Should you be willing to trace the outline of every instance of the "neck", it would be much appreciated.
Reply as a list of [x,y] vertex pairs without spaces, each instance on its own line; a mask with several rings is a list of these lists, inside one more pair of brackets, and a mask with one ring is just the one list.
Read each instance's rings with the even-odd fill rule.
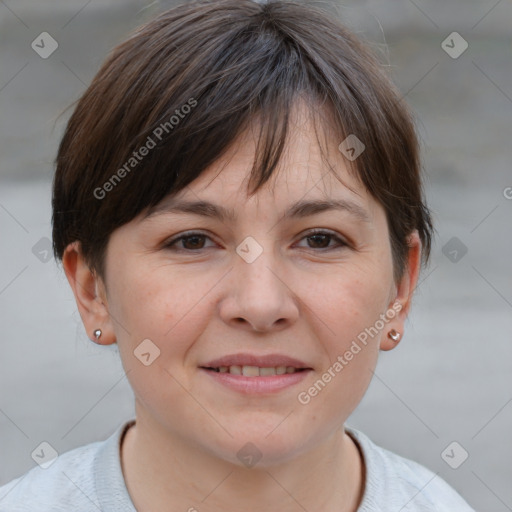
[[358,449],[352,439],[340,428],[313,450],[301,454],[286,462],[265,467],[246,468],[218,458],[185,439],[177,437],[146,418],[137,416],[137,422],[126,433],[121,450],[122,469],[128,491],[137,510],[207,511],[216,512],[249,509],[253,512],[265,512],[269,510],[279,510],[283,512],[295,512],[299,509],[321,511],[356,512],[364,491],[364,466]]

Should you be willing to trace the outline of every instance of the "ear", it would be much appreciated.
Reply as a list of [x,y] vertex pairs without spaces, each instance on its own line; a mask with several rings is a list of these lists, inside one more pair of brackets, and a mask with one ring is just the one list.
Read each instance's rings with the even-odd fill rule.
[[[393,349],[404,336],[404,328],[406,319],[411,306],[413,296],[417,282],[421,265],[421,242],[417,230],[414,230],[408,238],[408,244],[409,248],[407,260],[406,268],[402,277],[396,288],[395,298],[389,304],[387,313],[388,318],[392,318],[386,325],[380,344],[380,349],[385,351]],[[400,334],[399,340],[395,341],[390,338],[389,334],[393,329]],[[395,316],[391,316],[393,311]]]
[[[76,241],[68,245],[64,252],[62,260],[63,265],[66,276],[74,294],[79,312],[86,331],[90,339],[95,342],[102,345],[108,345],[116,342],[115,335],[108,311],[108,305],[106,295],[106,289],[102,280],[91,270],[82,257],[80,242]],[[94,332],[97,329],[101,329],[102,333],[100,338],[97,341]]]

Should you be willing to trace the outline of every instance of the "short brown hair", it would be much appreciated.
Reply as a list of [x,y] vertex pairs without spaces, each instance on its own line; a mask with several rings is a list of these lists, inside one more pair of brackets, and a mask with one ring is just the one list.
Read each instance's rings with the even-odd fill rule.
[[[61,260],[67,244],[79,240],[85,261],[104,279],[104,259],[109,237],[114,230],[161,201],[165,196],[179,192],[217,160],[256,115],[261,121],[258,148],[249,183],[251,195],[267,182],[280,160],[287,136],[290,109],[300,97],[309,99],[311,105],[327,106],[336,124],[339,143],[352,133],[364,143],[365,150],[350,167],[386,212],[396,281],[403,275],[408,250],[407,237],[416,228],[422,242],[423,264],[429,260],[433,228],[429,211],[424,202],[418,144],[412,117],[397,89],[391,84],[370,48],[324,10],[294,1],[278,0],[259,4],[251,0],[198,0],[177,5],[135,31],[132,36],[113,50],[75,107],[59,147],[53,186],[53,247],[56,258]],[[148,150],[140,160],[133,155],[144,145]]]

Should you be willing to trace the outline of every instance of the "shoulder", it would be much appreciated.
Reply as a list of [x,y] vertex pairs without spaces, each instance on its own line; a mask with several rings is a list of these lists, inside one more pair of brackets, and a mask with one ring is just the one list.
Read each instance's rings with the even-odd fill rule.
[[417,462],[407,459],[377,445],[361,432],[349,427],[345,427],[345,431],[349,434],[359,447],[365,460],[366,472],[365,490],[362,503],[357,512],[369,512],[393,510],[401,510],[407,512],[475,512],[456,491],[445,481],[439,476]]
[[125,511],[136,512],[130,499],[123,478],[120,457],[120,446],[125,433],[135,420],[131,420],[121,424],[107,439],[90,443],[68,451],[58,456],[44,467],[36,466],[21,476],[0,487],[0,512],[68,512],[73,509],[82,512],[95,512],[102,510],[121,509]]
[[98,441],[71,450],[56,457],[50,465],[45,468],[36,466],[21,476],[0,487],[0,512],[20,512],[37,510],[68,511],[70,506],[75,509],[86,510],[94,506],[94,459],[99,449],[106,441]]

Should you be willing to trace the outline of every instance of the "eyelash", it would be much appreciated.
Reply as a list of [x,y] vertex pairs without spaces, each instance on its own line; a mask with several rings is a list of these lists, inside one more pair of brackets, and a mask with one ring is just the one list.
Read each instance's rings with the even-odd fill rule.
[[[164,248],[177,252],[182,252],[195,253],[208,248],[191,249],[175,248],[174,246],[180,241],[196,237],[203,237],[212,240],[209,236],[203,233],[191,231],[193,232],[187,232],[170,240],[164,244]],[[300,239],[302,240],[318,235],[324,235],[329,237],[338,243],[338,247],[331,247],[315,249],[316,248],[308,248],[314,251],[326,252],[337,249],[341,249],[350,245],[334,233],[326,230],[318,229],[309,232]]]

